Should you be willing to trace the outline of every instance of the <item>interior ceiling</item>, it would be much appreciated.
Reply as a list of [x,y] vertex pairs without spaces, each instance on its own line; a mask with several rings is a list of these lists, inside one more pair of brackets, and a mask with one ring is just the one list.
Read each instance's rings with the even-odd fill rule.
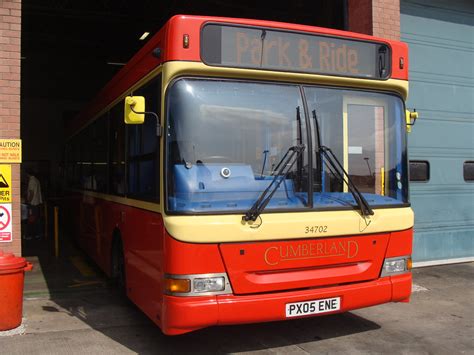
[[138,39],[143,32],[147,31],[151,32],[150,37],[174,14],[193,14],[253,18],[290,22],[342,29],[344,25],[344,0],[294,0],[290,1],[244,0],[235,1],[213,0],[170,0],[166,1],[152,0],[41,0],[22,0],[22,98],[85,101],[90,100],[120,68],[106,62],[126,63],[145,42]]

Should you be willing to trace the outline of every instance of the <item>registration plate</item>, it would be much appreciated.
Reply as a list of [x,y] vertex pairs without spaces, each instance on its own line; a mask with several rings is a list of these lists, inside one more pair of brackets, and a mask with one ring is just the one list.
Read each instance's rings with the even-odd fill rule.
[[341,305],[340,301],[340,297],[322,299],[310,301],[291,303],[286,304],[286,317],[293,317],[331,312],[339,310]]

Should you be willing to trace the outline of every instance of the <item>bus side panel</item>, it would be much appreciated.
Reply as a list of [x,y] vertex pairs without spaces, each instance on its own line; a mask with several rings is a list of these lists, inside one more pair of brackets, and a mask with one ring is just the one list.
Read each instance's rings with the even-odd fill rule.
[[97,252],[97,233],[98,229],[95,217],[98,206],[98,202],[96,199],[78,192],[74,192],[65,198],[63,205],[63,211],[61,211],[61,217],[68,232],[76,241],[81,249],[98,264],[101,269],[105,270]]
[[118,227],[121,233],[124,250],[127,296],[157,324],[160,320],[163,288],[162,284],[163,274],[163,220],[161,214],[133,207],[122,205],[116,205],[116,209],[120,217],[120,221]]
[[121,205],[108,201],[100,199],[96,199],[96,209],[94,214],[94,218],[97,222],[96,228],[97,227],[96,233],[97,239],[95,243],[98,257],[97,259],[97,263],[106,274],[110,277],[112,276],[111,272],[112,256],[112,246],[114,231],[120,224],[120,209]]
[[72,231],[79,245],[84,252],[95,261],[96,264],[109,276],[111,276],[111,248],[113,232],[119,220],[119,214],[117,210],[117,204],[82,194],[75,194],[69,201],[68,205],[73,225],[78,226],[77,230]]
[[93,226],[90,218],[91,212],[94,208],[94,204],[89,197],[85,195],[81,195],[79,201],[79,211],[78,216],[79,220],[77,225],[79,226],[78,231],[79,234],[78,239],[80,247],[91,257],[95,260],[97,260],[97,257],[94,251],[94,239]]
[[68,197],[64,206],[71,224],[79,227],[72,231],[81,248],[86,252],[107,275],[111,277],[112,247],[114,230],[118,229],[122,240],[125,259],[126,287],[127,296],[146,314],[156,323],[160,325],[160,319],[163,289],[162,283],[163,275],[163,220],[161,214],[77,193]]

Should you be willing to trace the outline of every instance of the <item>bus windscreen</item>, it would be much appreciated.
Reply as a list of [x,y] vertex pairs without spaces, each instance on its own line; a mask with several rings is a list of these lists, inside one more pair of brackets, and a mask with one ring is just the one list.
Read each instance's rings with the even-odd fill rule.
[[390,49],[386,44],[318,35],[255,27],[247,27],[218,24],[208,24],[202,29],[201,44],[201,55],[203,62],[209,65],[296,72],[375,79],[387,79],[390,75]]

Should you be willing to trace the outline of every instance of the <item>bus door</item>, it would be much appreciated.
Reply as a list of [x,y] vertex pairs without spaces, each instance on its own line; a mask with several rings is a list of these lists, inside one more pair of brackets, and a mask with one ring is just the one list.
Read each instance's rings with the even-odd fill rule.
[[[387,117],[387,108],[383,102],[366,97],[346,96],[343,101],[343,164],[351,179],[362,193],[369,193],[383,196],[385,191],[385,165],[388,151],[385,146],[385,137]],[[343,188],[344,192],[348,192],[348,187],[345,183]]]

